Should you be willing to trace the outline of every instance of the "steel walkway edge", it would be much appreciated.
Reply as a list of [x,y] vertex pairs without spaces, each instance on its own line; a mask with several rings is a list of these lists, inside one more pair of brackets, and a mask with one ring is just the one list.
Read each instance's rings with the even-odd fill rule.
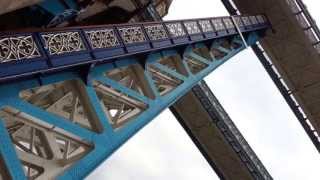
[[[122,57],[138,54],[156,51],[162,49],[171,48],[177,46],[184,46],[198,42],[203,42],[228,36],[238,34],[237,30],[231,17],[218,17],[214,18],[194,19],[177,21],[157,22],[153,22],[137,24],[128,24],[97,26],[83,27],[74,27],[62,29],[48,29],[42,32],[0,32],[0,82],[34,74],[40,74],[83,65],[94,66],[95,64],[112,62]],[[255,16],[235,16],[234,19],[242,33],[245,33],[264,29],[268,27],[268,23],[265,17],[261,15]]]

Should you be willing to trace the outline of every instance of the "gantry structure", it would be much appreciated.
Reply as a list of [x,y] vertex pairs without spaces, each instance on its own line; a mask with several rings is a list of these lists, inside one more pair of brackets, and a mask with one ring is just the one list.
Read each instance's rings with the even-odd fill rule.
[[202,79],[242,50],[251,45],[256,50],[258,41],[272,36],[271,25],[266,16],[261,12],[241,15],[230,1],[224,1],[233,16],[171,21],[160,20],[167,12],[171,2],[170,0],[28,0],[1,1],[0,22],[0,128],[1,137],[0,151],[1,179],[83,179],[123,144],[163,110],[169,108],[215,171],[221,179],[273,179],[213,94]]

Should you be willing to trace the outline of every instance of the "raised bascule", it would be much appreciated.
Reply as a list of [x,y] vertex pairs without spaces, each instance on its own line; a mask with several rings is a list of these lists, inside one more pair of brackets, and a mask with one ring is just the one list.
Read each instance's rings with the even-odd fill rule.
[[319,86],[320,70],[318,62],[320,59],[320,31],[307,9],[306,5],[300,0],[284,0],[278,1],[274,0],[270,1],[259,0],[254,2],[246,0],[222,0],[229,12],[234,15],[244,13],[264,13],[267,17],[273,29],[262,41],[252,46],[252,48],[288,104],[315,146],[320,153],[320,110],[318,105],[320,101]]
[[265,16],[263,10],[249,15],[241,15],[229,1],[223,1],[234,16],[170,21],[160,20],[167,12],[171,1],[163,0],[152,1],[144,0],[100,0],[96,1],[86,0],[57,0],[1,1],[0,20],[0,112],[0,179],[83,179],[139,130],[166,108],[170,109],[217,174],[222,179],[273,179],[255,154],[208,87],[202,79],[242,50],[253,45],[254,50],[258,41],[266,39],[271,32],[269,15]]

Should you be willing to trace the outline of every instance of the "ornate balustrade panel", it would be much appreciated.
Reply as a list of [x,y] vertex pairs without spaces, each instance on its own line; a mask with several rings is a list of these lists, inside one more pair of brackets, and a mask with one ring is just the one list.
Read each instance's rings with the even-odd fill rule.
[[35,42],[33,37],[30,35],[18,35],[20,36],[15,36],[5,37],[1,38],[0,43],[0,62],[3,63],[13,61],[29,59],[37,58],[41,56],[39,52],[39,50]]

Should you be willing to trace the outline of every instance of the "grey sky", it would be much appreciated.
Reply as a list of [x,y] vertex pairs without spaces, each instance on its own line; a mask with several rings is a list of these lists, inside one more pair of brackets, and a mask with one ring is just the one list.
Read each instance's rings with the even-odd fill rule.
[[[212,73],[205,79],[235,123],[264,164],[275,179],[306,180],[313,180],[319,178],[320,157],[294,115],[286,104],[266,72],[250,49],[242,52]],[[88,177],[88,179],[129,180],[137,180],[190,179],[213,180],[218,179],[192,142],[170,112],[166,110],[130,140]],[[180,19],[228,15],[219,0],[174,0],[170,9],[169,14],[165,19]],[[319,1],[315,0],[304,0],[316,21],[320,21]]]

